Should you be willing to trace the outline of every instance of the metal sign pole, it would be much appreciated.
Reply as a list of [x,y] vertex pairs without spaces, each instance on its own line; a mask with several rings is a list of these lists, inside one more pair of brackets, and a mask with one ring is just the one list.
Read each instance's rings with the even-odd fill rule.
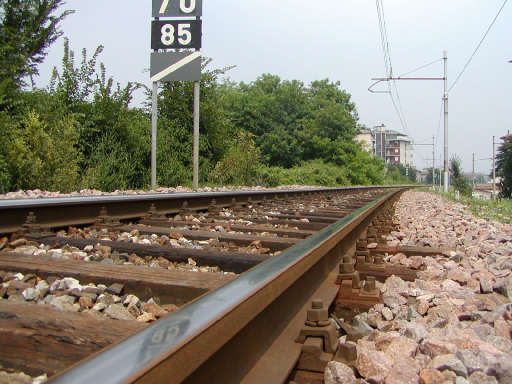
[[433,141],[432,145],[433,149],[432,156],[433,156],[432,163],[432,189],[435,190],[435,136],[433,136]]
[[444,65],[444,192],[447,193],[449,189],[449,162],[448,137],[449,139],[448,132],[448,62],[447,53],[445,50],[443,55]]
[[199,184],[199,139],[200,105],[200,82],[194,82],[194,126],[193,149],[193,188],[198,190]]
[[157,185],[157,104],[158,82],[187,81],[194,81],[194,123],[193,154],[193,187],[197,189],[199,185],[199,113],[201,69],[202,23],[203,0],[178,1],[160,0],[152,0],[151,47],[152,51],[151,56],[150,74],[153,85],[152,114],[152,134],[151,185],[154,190]]
[[152,97],[152,136],[151,159],[151,187],[154,191],[157,186],[157,134],[158,112],[158,82],[153,82]]

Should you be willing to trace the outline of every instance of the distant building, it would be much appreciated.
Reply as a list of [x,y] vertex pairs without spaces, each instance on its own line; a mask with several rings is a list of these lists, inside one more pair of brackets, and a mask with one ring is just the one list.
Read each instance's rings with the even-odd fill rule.
[[412,140],[406,135],[393,130],[386,130],[383,128],[378,128],[373,132],[374,144],[374,152],[376,156],[382,158],[387,164],[401,164],[404,166],[408,166],[412,165],[413,155],[413,151]]
[[431,171],[427,170],[421,170],[423,171],[418,170],[416,173],[416,181],[420,183],[426,183],[427,178],[430,176],[430,179],[432,179],[431,175]]
[[367,129],[362,129],[358,135],[356,135],[355,140],[361,144],[364,150],[365,150],[370,153],[374,153],[374,143],[373,134],[371,130]]
[[401,164],[404,166],[411,166],[413,162],[413,146],[412,139],[406,135],[393,130],[386,130],[383,125],[372,130],[368,129],[361,129],[358,135],[356,135],[355,140],[361,144],[366,151],[372,153],[377,157],[381,158],[388,164]]

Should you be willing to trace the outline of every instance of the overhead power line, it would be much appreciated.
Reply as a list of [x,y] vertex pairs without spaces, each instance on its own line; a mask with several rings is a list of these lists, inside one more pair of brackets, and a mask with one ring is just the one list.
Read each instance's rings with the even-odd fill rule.
[[441,127],[441,123],[443,114],[444,106],[444,100],[441,100],[441,104],[440,108],[438,124],[437,130],[435,136],[436,143],[436,147],[437,149],[437,145],[439,136],[439,132]]
[[458,75],[453,83],[450,87],[448,91],[450,92],[455,86],[458,82],[466,70],[469,66],[475,56],[489,33],[503,10],[508,1],[509,0],[505,0],[494,18],[486,31],[478,44],[472,54],[469,58],[461,71]]
[[425,64],[414,69],[410,71],[400,75],[397,77],[403,77],[411,74],[416,72],[420,70],[428,67],[439,62],[443,61],[443,59],[442,58],[433,61],[427,64]]
[[[379,27],[381,38],[381,43],[383,52],[386,75],[392,81],[392,85],[388,80],[388,87],[389,93],[393,106],[403,129],[408,134],[408,128],[396,82],[393,78],[393,69],[390,51],[390,45],[387,30],[387,25],[385,17],[384,6],[382,0],[376,0],[376,4],[379,23]],[[393,90],[396,94],[396,101],[394,96]]]

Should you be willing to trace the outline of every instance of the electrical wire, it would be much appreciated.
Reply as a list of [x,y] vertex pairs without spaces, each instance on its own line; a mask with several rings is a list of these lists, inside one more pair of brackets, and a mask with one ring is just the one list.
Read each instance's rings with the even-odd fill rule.
[[[408,132],[408,128],[397,85],[395,80],[392,80],[393,76],[393,69],[390,51],[389,37],[387,31],[387,25],[385,17],[384,6],[382,0],[376,0],[376,4],[379,23],[379,27],[381,38],[381,45],[382,45],[386,75],[389,78],[388,83],[388,87],[389,93],[392,103],[401,125],[406,134]],[[393,91],[396,93],[396,101]]]
[[399,77],[403,77],[428,67],[439,62],[443,61],[443,59],[441,58],[424,65],[421,66],[403,74],[399,75]]
[[440,152],[441,148],[438,148],[439,138],[439,134],[441,126],[441,122],[443,114],[444,102],[444,100],[441,100],[441,105],[440,109],[438,125],[435,137],[435,145],[436,151],[439,150]]
[[405,133],[408,133],[408,127],[407,123],[403,109],[400,97],[398,90],[397,84],[395,80],[393,80],[393,83],[397,99],[400,112],[400,114],[403,118],[403,122],[402,126],[404,127]]
[[[389,63],[389,77],[393,78],[393,69],[390,50],[389,36],[388,35],[383,0],[379,0],[380,2],[380,11],[382,15],[382,27],[385,43],[385,48]],[[407,124],[401,101],[399,94],[397,85],[395,80],[393,79],[392,84],[396,94],[396,100],[395,102],[392,90],[390,88],[390,96],[395,109],[400,119],[402,127],[407,133]]]
[[[407,123],[403,109],[398,89],[396,80],[392,80],[394,90],[396,94],[397,102],[394,101],[393,94],[391,91],[390,96],[401,121],[401,124],[405,132],[408,133],[408,127]],[[389,38],[387,31],[387,25],[385,15],[383,0],[380,0],[380,7],[382,14],[383,28],[384,32],[384,36],[386,43],[386,49],[390,67],[390,72],[389,74],[390,78],[393,78],[393,70],[391,58]],[[396,104],[399,104],[397,109]]]
[[481,39],[477,46],[470,57],[469,58],[461,71],[456,78],[456,79],[450,87],[448,91],[449,92],[453,89],[460,79],[469,66],[475,56],[492,28],[503,10],[508,1],[509,0],[505,0],[499,10]]
[[386,44],[384,27],[380,5],[380,1],[376,0],[377,12],[379,20],[379,26],[383,56],[385,68],[385,73],[387,77],[391,77],[392,68],[391,70],[390,65],[390,64],[388,60],[388,53],[389,51]]

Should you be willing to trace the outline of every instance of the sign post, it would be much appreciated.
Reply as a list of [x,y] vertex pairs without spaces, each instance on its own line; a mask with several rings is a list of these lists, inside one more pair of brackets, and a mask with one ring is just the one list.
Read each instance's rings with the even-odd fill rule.
[[194,82],[194,125],[193,148],[193,188],[196,189],[199,187],[199,137],[200,103],[200,82]]
[[200,51],[202,44],[202,0],[152,0],[152,14],[153,18],[151,30],[151,47],[153,51],[151,55],[151,79],[153,83],[152,112],[152,149],[151,166],[152,170],[151,179],[152,188],[155,189],[157,185],[157,152],[158,82],[187,81],[194,82],[194,126],[193,173],[193,187],[197,189],[199,184],[199,119],[201,64],[201,56]]
[[157,157],[156,159],[157,151],[157,130],[158,108],[158,82],[153,81],[152,95],[152,128],[151,165],[151,186],[153,190],[156,189],[157,183],[156,175]]

